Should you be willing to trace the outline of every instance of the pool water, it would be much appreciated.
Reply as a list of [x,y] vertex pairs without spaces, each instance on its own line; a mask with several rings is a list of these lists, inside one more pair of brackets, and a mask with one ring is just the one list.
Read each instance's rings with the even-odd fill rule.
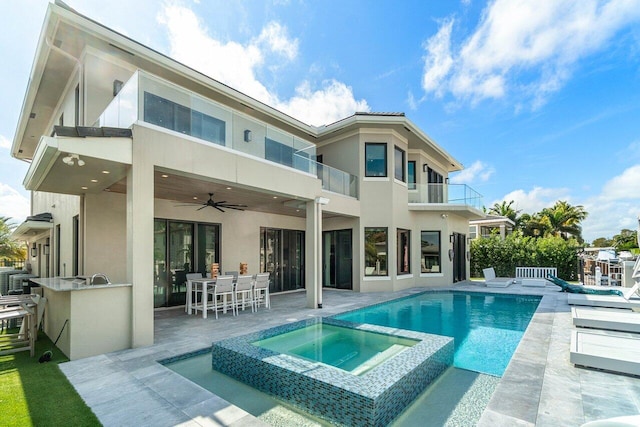
[[333,317],[348,322],[365,323],[453,337],[455,346],[454,367],[496,376],[502,376],[526,329],[540,301],[541,297],[529,296],[503,295],[450,291],[452,292],[429,292],[361,309]]
[[254,342],[251,344],[280,353],[284,353],[327,364],[339,368],[357,375],[363,374],[391,357],[416,344],[419,341],[367,331],[353,329],[322,323],[317,324]]

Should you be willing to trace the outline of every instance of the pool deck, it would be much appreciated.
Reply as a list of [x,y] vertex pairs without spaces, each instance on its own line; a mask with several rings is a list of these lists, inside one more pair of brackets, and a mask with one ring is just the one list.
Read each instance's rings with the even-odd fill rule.
[[[155,316],[155,342],[152,346],[106,354],[61,364],[60,368],[104,426],[147,425],[164,426],[267,426],[262,421],[159,364],[157,361],[208,347],[214,341],[317,316],[327,316],[427,290],[421,287],[402,291],[379,293],[360,293],[325,289],[322,310],[305,309],[305,293],[272,294],[271,310],[260,309],[257,314],[247,310],[232,318],[230,314],[207,318],[186,315],[183,308],[156,311]],[[512,294],[543,295],[542,300],[518,348],[479,422],[478,426],[579,426],[588,421],[618,416],[640,414],[640,378],[575,367],[568,361],[572,324],[570,307],[567,303],[567,294],[559,293],[557,287],[534,288],[512,285],[507,288],[486,288],[479,282],[463,282],[448,287],[427,289],[449,289]]]

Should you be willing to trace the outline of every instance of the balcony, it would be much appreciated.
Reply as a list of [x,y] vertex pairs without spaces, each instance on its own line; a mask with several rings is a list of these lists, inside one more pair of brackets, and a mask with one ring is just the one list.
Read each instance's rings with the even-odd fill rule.
[[315,145],[266,124],[143,71],[138,70],[122,88],[100,116],[95,125],[99,127],[109,127],[128,128],[139,121],[195,138],[215,146],[222,146],[246,155],[256,157],[313,175],[320,179],[324,190],[352,197],[357,198],[357,177],[346,172],[316,162],[316,150]]
[[481,195],[470,187],[464,184],[417,184],[414,189],[408,191],[409,204],[439,204],[463,206],[467,206],[481,211],[483,203]]

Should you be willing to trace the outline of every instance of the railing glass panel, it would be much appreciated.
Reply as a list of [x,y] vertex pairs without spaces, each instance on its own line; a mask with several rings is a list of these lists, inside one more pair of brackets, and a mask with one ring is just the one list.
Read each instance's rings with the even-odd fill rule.
[[416,189],[408,192],[409,203],[421,203],[425,204],[438,203],[464,205],[470,206],[482,210],[482,196],[470,187],[465,184],[417,184]]

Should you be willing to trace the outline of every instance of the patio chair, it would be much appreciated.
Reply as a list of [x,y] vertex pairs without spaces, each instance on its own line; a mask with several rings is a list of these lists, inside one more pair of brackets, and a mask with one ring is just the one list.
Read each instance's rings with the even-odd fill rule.
[[270,278],[269,280],[270,273],[261,273],[256,275],[256,278],[254,288],[254,300],[255,310],[257,311],[258,307],[262,304],[268,309],[270,309],[270,305],[269,286]]
[[195,293],[195,301],[197,304],[198,298],[198,292],[202,293],[202,289],[197,289],[199,288],[193,286],[191,282],[192,279],[198,279],[203,278],[202,273],[190,273],[186,274],[186,285],[187,293],[186,297],[187,299],[185,305],[185,312],[189,312],[190,307],[193,306],[194,302],[193,296]]
[[29,307],[23,303],[21,305],[2,309],[0,309],[0,322],[22,319],[22,326],[19,332],[14,334],[3,334],[0,343],[0,355],[10,354],[16,352],[29,350],[32,358],[35,353],[35,342],[37,330],[36,329],[35,309]]
[[251,311],[255,312],[253,293],[254,280],[251,275],[242,275],[237,277],[235,289],[236,313],[241,307],[244,312],[247,305],[251,305]]
[[225,275],[228,275],[233,276],[234,281],[236,281],[239,275],[239,272],[237,271],[225,271]]
[[483,269],[483,273],[485,280],[485,285],[488,287],[504,288],[507,287],[515,282],[515,278],[497,277],[495,271],[493,267]]
[[636,284],[631,288],[622,288],[616,289],[609,287],[589,287],[582,285],[578,285],[570,284],[563,280],[550,274],[548,277],[551,282],[561,288],[562,292],[596,295],[617,295],[622,297],[626,300],[629,300],[638,290],[640,284]]
[[[236,308],[233,276],[228,276],[218,276],[214,285],[207,285],[207,295],[212,297],[211,309],[214,309],[216,320],[218,317],[218,312],[221,311],[225,314],[229,308],[232,310],[232,315],[236,315]],[[206,318],[206,310],[203,310],[203,317]]]

